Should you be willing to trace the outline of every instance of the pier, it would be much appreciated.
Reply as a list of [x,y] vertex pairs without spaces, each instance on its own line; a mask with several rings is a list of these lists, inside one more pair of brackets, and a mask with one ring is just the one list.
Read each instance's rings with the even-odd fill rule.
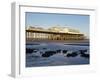
[[79,33],[69,33],[59,32],[44,30],[37,30],[34,29],[30,30],[26,30],[26,40],[84,40],[85,39],[84,34],[79,34],[81,33],[77,34]]

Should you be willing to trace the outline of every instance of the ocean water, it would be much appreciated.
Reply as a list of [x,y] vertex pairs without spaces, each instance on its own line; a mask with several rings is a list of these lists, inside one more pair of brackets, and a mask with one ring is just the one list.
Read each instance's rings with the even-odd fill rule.
[[[85,64],[88,65],[89,63],[90,58],[88,57],[89,58],[85,57],[82,57],[79,50],[88,50],[84,53],[86,54],[90,54],[89,51],[89,43],[84,43],[86,44],[80,43],[76,44],[72,43],[74,44],[70,43],[72,44],[62,43],[47,43],[43,42],[45,43],[39,43],[35,44],[37,43],[31,44],[27,44],[26,47],[28,49],[34,49],[36,50],[31,53],[26,53],[26,67],[34,67],[49,66],[54,66],[69,65],[81,65]],[[43,54],[47,51],[55,51],[57,50],[61,50],[61,52],[59,52],[56,54],[54,54],[48,57],[42,57],[42,53]],[[78,55],[73,57],[68,57],[65,55],[70,54],[73,52],[77,52]],[[66,52],[64,55],[63,50],[67,50],[67,54]]]

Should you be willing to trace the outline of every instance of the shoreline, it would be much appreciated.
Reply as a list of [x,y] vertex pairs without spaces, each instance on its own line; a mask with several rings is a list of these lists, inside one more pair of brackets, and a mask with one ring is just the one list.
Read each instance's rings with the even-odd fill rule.
[[89,43],[89,42],[88,38],[87,40],[27,40],[26,42],[26,46],[28,44],[32,45],[33,44],[46,43],[62,43],[75,44],[80,44],[78,43],[84,44]]

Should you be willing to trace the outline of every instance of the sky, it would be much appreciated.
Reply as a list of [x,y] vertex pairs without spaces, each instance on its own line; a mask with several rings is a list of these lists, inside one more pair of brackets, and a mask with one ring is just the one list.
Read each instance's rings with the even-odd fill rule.
[[51,13],[53,14],[49,13],[38,13],[30,12],[26,12],[25,19],[26,27],[31,26],[33,26],[38,25],[39,27],[46,28],[46,29],[54,26],[58,25],[66,27],[70,27],[71,28],[80,30],[80,32],[84,33],[88,38],[89,36],[89,15],[80,15],[76,14],[78,15],[74,14],[65,14]]

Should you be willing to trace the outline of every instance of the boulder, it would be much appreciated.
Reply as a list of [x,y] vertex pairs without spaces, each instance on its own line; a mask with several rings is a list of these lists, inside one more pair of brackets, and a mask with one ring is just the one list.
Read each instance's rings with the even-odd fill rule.
[[26,53],[32,53],[33,51],[33,49],[27,48],[26,49]]
[[66,54],[68,50],[64,50],[62,51],[65,55]]
[[77,52],[73,52],[70,54],[65,55],[68,57],[76,57],[78,55]]
[[81,54],[81,57],[88,58],[91,56],[88,54]]
[[57,51],[46,51],[43,55],[42,53],[42,57],[49,57],[57,53],[55,52]]
[[61,49],[59,49],[55,51],[58,53],[61,53]]

